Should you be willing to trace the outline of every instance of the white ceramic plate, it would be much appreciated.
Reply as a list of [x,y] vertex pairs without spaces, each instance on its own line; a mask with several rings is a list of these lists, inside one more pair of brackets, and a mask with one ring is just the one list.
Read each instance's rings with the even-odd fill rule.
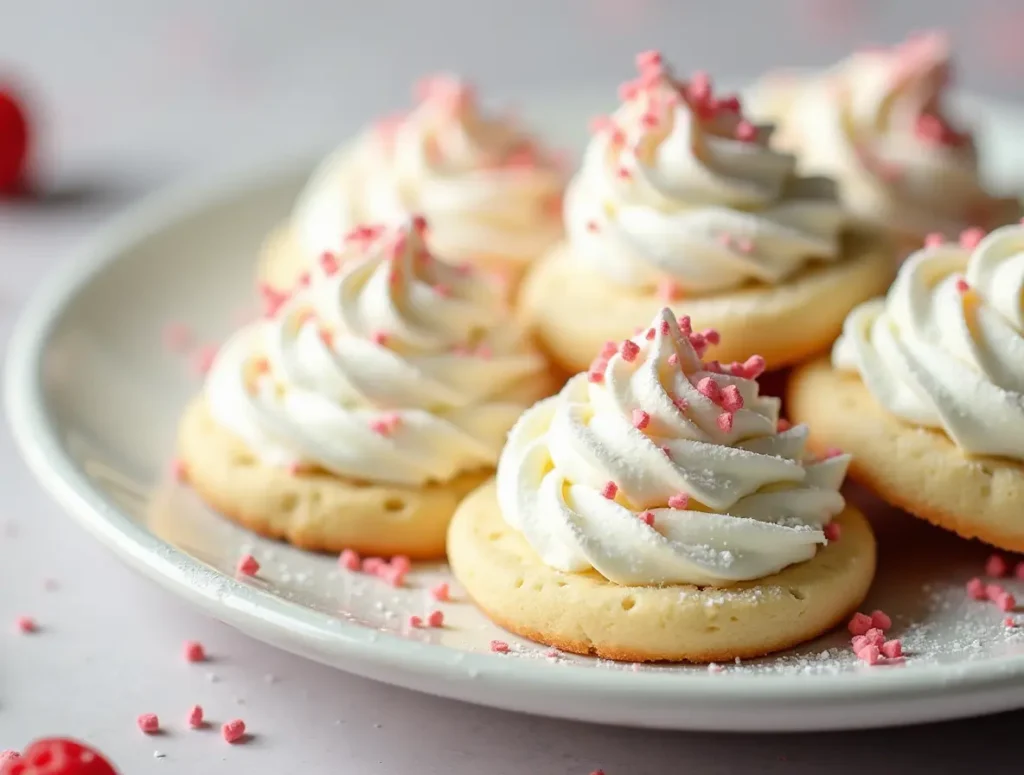
[[[311,555],[248,534],[210,512],[167,475],[178,413],[200,384],[183,357],[167,353],[160,341],[167,322],[186,321],[206,341],[216,341],[236,325],[239,312],[252,302],[253,259],[265,232],[285,214],[309,166],[290,169],[225,175],[162,195],[123,216],[77,252],[41,288],[27,307],[11,343],[7,373],[7,409],[14,433],[39,481],[86,527],[126,562],[212,614],[263,641],[345,670],[418,690],[507,709],[599,722],[684,729],[801,730],[892,725],[985,713],[1024,706],[1024,628],[1006,629],[995,606],[965,601],[962,584],[980,571],[988,551],[894,513],[872,507],[881,543],[880,571],[867,607],[890,612],[910,657],[901,665],[870,668],[856,663],[841,632],[782,655],[726,667],[719,673],[692,666],[632,667],[576,657],[546,658],[544,650],[495,629],[465,601],[445,604],[446,628],[405,632],[406,617],[433,607],[425,590],[448,574],[444,566],[416,567],[407,589],[395,590],[367,577],[339,572],[331,558]],[[1024,172],[1024,150],[1013,141],[1024,132],[1024,112],[983,103],[991,124],[986,141],[994,178],[1005,185]],[[560,140],[572,139],[588,112],[549,114],[540,123]],[[253,552],[263,565],[259,578],[239,581],[231,573],[243,552]],[[490,654],[489,642],[496,637],[513,643],[510,655]],[[1024,600],[1024,582],[1007,583]]]

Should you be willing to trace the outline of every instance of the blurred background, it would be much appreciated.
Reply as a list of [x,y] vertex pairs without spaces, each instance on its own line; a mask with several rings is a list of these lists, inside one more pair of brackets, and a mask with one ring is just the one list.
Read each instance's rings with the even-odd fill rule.
[[67,175],[106,175],[115,166],[118,180],[155,182],[228,157],[263,156],[330,144],[375,114],[404,103],[413,78],[427,70],[451,69],[478,80],[482,92],[514,103],[543,94],[585,97],[598,107],[612,102],[616,85],[630,72],[635,51],[662,48],[682,73],[700,67],[720,77],[749,77],[775,65],[827,65],[861,43],[894,43],[912,31],[936,26],[950,31],[958,53],[958,81],[964,88],[1009,98],[1024,98],[1024,0],[516,0],[507,3],[482,0],[104,0],[0,0],[0,82],[15,83],[38,117],[45,168]]

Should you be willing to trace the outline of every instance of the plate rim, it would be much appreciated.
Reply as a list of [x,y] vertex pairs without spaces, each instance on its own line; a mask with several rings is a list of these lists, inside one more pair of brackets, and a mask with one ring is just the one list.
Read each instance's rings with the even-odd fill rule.
[[[23,305],[8,341],[4,381],[4,404],[12,438],[42,489],[101,542],[133,568],[222,621],[258,639],[331,666],[401,686],[496,707],[517,709],[513,701],[483,701],[463,688],[466,677],[485,679],[492,694],[558,690],[575,693],[582,703],[647,700],[662,713],[671,708],[728,707],[736,703],[777,701],[789,704],[832,702],[875,703],[884,700],[921,701],[953,693],[974,694],[1024,687],[1024,655],[1008,655],[946,665],[928,665],[900,671],[881,670],[807,675],[674,673],[556,667],[536,661],[454,649],[449,646],[409,640],[305,609],[255,585],[224,575],[152,534],[94,488],[63,447],[55,417],[48,413],[42,387],[43,362],[48,344],[66,308],[93,278],[125,256],[137,242],[214,206],[284,182],[285,176],[299,177],[313,167],[306,155],[272,163],[235,165],[185,180],[148,196],[119,213],[75,247],[44,277]],[[765,724],[763,729],[830,729],[878,726],[862,718],[854,723],[827,723],[822,726]],[[984,706],[994,711],[1024,707],[1024,693]],[[700,724],[637,719],[635,725],[699,729]],[[904,723],[955,717],[958,713],[935,709],[932,715],[920,714]],[[443,689],[424,689],[418,684],[426,676]],[[387,676],[378,675],[370,666],[390,670]],[[598,716],[586,720],[619,724]],[[552,706],[550,715],[580,718],[560,713]],[[1019,107],[1004,105],[1021,115]]]

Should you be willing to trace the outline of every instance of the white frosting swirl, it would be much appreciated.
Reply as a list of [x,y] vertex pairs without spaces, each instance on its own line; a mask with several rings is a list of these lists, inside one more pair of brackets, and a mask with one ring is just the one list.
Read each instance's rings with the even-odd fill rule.
[[761,396],[750,367],[739,364],[724,370],[715,363],[703,364],[688,335],[689,319],[676,319],[667,308],[641,333],[611,354],[613,344],[590,372],[573,377],[558,395],[540,402],[526,412],[513,429],[497,468],[498,499],[505,520],[522,533],[545,564],[566,572],[582,572],[592,568],[616,584],[725,584],[768,576],[793,563],[809,560],[825,540],[824,527],[845,505],[839,490],[850,458],[842,453],[816,462],[805,460],[806,425],[778,431],[779,399]]
[[297,203],[292,220],[303,250],[312,257],[326,250],[339,251],[344,234],[358,224],[369,222],[395,223],[412,212],[423,212],[431,223],[430,246],[433,251],[451,261],[487,259],[521,262],[535,258],[561,237],[560,204],[564,179],[555,160],[508,120],[483,115],[470,88],[447,77],[428,80],[421,102],[408,115],[384,120],[351,145],[347,145],[328,158],[312,178]]
[[1012,225],[993,231],[972,250],[950,242],[924,248],[906,260],[886,298],[868,302],[851,311],[832,353],[835,368],[858,372],[874,398],[891,413],[915,425],[941,429],[966,453],[1024,460],[1024,261],[1024,226]]
[[587,149],[581,170],[567,191],[565,217],[574,256],[624,285],[645,289],[672,282],[689,295],[719,291],[754,281],[774,283],[784,280],[813,259],[834,260],[840,256],[839,234],[845,220],[829,180],[796,178],[794,158],[770,148],[771,125],[754,126],[743,118],[737,97],[714,98],[707,76],[697,76],[688,83],[676,82],[658,60],[641,64],[641,78],[624,86],[626,101],[617,113],[603,121]]
[[265,318],[235,334],[220,350],[207,381],[206,396],[215,421],[240,436],[266,464],[319,467],[337,475],[360,480],[411,485],[448,481],[460,473],[495,465],[506,434],[524,407],[537,398],[545,363],[512,321],[495,288],[480,277],[437,261],[425,250],[422,221],[392,230],[365,229],[354,237],[339,259],[329,255],[315,271],[312,280]]
[[951,70],[948,40],[940,33],[917,36],[894,48],[859,52],[830,71],[809,77],[770,77],[754,91],[754,111],[779,123],[779,144],[797,153],[802,172],[834,176],[844,204],[860,218],[908,237],[921,238],[932,231],[953,235],[970,226],[990,228],[1019,218],[1020,205],[1015,199],[995,197],[986,191],[980,178],[976,148],[971,134],[954,128],[945,116],[942,101]]

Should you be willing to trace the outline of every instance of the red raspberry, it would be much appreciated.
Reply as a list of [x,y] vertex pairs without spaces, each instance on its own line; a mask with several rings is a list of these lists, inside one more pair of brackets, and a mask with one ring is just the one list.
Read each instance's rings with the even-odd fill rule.
[[0,771],[0,775],[118,775],[117,771],[96,751],[74,740],[54,738],[38,740],[30,745],[23,753],[21,757],[7,762]]
[[15,97],[11,92],[0,88],[0,194],[12,193],[18,190],[22,183],[29,151],[29,128],[25,112]]

